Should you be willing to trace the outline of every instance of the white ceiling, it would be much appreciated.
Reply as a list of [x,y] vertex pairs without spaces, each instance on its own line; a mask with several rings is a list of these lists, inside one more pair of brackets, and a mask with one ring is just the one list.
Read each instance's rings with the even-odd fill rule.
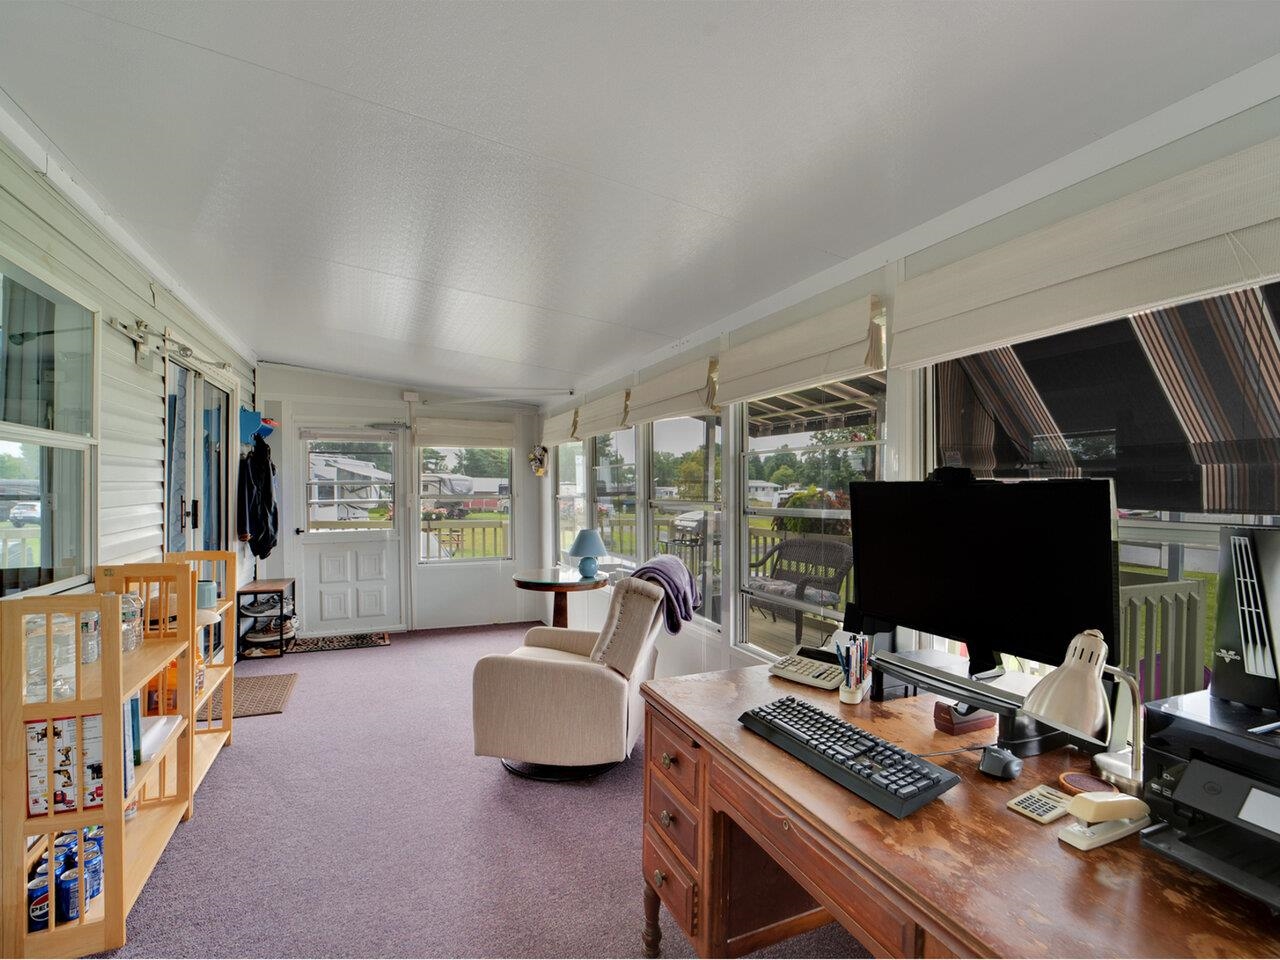
[[576,385],[596,369],[641,357],[1265,59],[1280,50],[1280,3],[639,3],[157,3],[124,1],[78,4],[0,3],[0,86],[21,111],[19,120],[71,164],[112,215],[203,304],[266,359],[416,384],[495,392]]

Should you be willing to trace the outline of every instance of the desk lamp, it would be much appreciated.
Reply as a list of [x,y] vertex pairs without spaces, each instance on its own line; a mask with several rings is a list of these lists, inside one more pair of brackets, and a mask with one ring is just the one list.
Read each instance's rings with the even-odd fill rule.
[[1126,685],[1132,698],[1132,747],[1095,755],[1094,764],[1100,775],[1127,792],[1136,794],[1141,791],[1142,707],[1136,680],[1129,674],[1106,663],[1108,648],[1100,631],[1091,629],[1076,635],[1069,647],[1064,663],[1042,678],[1026,697],[1022,711],[1035,719],[1088,742],[1105,746],[1111,743],[1112,713],[1102,678],[1104,673],[1111,674]]
[[608,552],[597,530],[593,528],[580,529],[568,553],[570,557],[580,558],[579,571],[584,578],[594,578],[598,570],[598,557],[606,556]]

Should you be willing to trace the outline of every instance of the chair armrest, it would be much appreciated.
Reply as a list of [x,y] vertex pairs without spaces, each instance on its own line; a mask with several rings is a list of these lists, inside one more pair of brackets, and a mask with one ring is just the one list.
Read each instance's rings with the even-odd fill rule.
[[770,548],[765,554],[755,561],[749,561],[748,567],[753,569],[764,564],[779,551],[782,545],[786,541],[779,541]]
[[555,649],[585,657],[589,657],[598,639],[598,632],[542,626],[531,628],[526,634],[524,640],[524,646]]

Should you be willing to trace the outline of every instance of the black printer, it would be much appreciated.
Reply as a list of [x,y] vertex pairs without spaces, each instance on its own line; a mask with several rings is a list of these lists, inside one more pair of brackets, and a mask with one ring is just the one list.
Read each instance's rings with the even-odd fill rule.
[[1142,844],[1268,904],[1273,911],[1280,912],[1280,732],[1277,713],[1212,696],[1208,690],[1146,703],[1143,766],[1145,775],[1144,798],[1158,821],[1141,833]]

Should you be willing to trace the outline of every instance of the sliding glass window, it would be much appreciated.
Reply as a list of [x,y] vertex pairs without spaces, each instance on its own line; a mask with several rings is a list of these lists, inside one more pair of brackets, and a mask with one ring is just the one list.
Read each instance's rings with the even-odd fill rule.
[[612,560],[634,567],[640,559],[637,521],[636,428],[629,428],[592,437],[593,481],[595,523]]
[[742,589],[745,608],[745,641],[774,654],[786,654],[799,642],[819,646],[838,625],[846,602],[852,598],[852,556],[848,487],[851,482],[879,479],[885,408],[885,375],[872,374],[744,403],[744,519]]
[[94,317],[91,312],[11,263],[0,259],[0,433],[0,596],[38,588],[75,585],[87,581],[90,564],[89,498],[92,442]]
[[652,445],[650,458],[649,501],[651,537],[649,555],[674,555],[683,562],[698,581],[703,603],[697,612],[718,624],[721,620],[722,537],[723,525],[722,474],[722,443],[720,417],[709,416],[700,418],[684,417],[656,421],[652,425]]
[[511,524],[511,448],[447,447],[425,447],[420,449],[420,473],[421,561],[496,559],[511,558],[510,528]]

